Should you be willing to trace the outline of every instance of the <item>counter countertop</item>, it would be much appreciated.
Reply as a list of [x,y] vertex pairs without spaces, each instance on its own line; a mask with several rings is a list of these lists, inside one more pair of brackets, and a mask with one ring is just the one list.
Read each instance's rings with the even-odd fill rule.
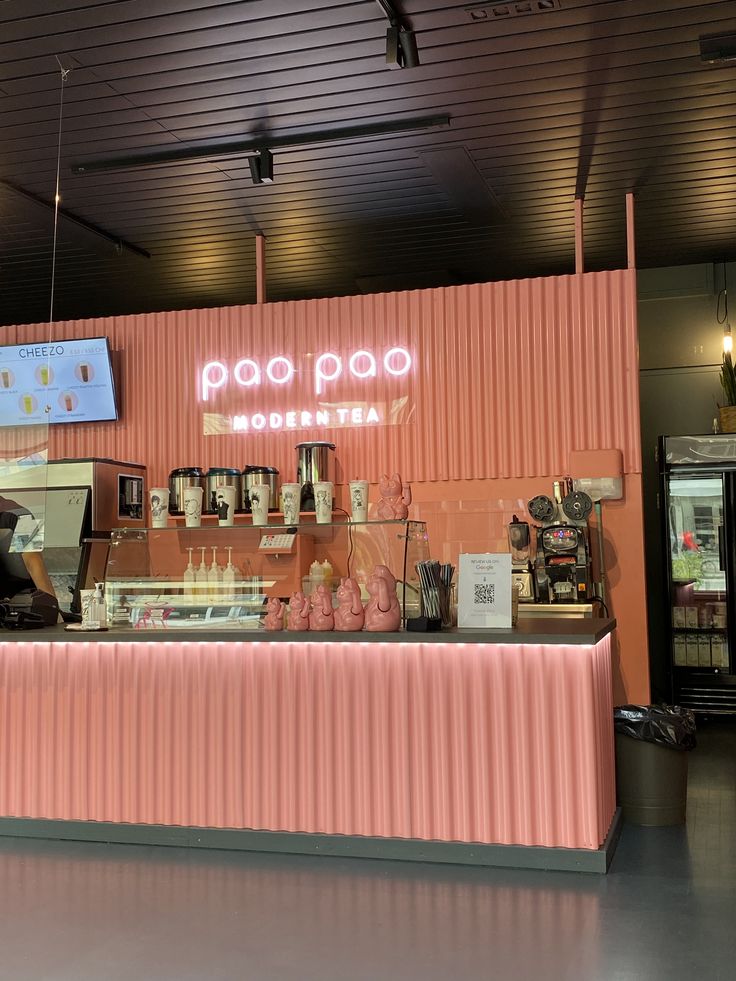
[[616,624],[615,619],[601,618],[566,619],[562,618],[533,618],[520,621],[516,627],[492,629],[455,629],[444,631],[423,633],[410,631],[390,632],[303,632],[218,628],[177,628],[113,629],[98,632],[66,631],[62,625],[40,631],[0,633],[0,641],[50,641],[103,643],[170,642],[276,642],[395,643],[410,644],[431,643],[450,644],[593,645],[612,632]]

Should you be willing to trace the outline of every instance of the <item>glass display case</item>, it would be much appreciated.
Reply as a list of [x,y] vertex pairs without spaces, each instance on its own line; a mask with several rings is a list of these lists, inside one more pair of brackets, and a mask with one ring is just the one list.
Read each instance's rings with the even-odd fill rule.
[[343,576],[357,579],[364,599],[368,597],[364,585],[376,565],[386,565],[398,582],[397,591],[404,618],[419,615],[420,593],[416,563],[430,558],[426,524],[410,520],[353,522],[345,520],[324,524],[304,521],[297,526],[237,524],[228,528],[209,523],[193,529],[176,522],[165,528],[147,529],[120,528],[113,531],[105,575],[108,624],[117,628],[145,629],[150,628],[262,628],[267,600],[275,596],[287,601],[299,589],[309,596],[322,580],[335,592]]

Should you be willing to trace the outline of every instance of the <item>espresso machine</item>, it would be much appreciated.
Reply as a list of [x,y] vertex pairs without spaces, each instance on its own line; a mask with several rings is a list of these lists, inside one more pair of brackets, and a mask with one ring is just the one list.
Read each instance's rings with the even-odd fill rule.
[[536,551],[534,574],[538,602],[543,603],[572,603],[590,601],[594,595],[592,579],[591,558],[588,519],[593,507],[591,498],[584,492],[572,490],[571,482],[559,481],[554,484],[554,496],[539,495],[528,502],[530,516],[539,523],[536,534]]
[[508,533],[512,564],[512,587],[517,590],[519,601],[528,603],[536,601],[535,579],[531,559],[531,536],[529,522],[521,521],[516,514],[508,527]]

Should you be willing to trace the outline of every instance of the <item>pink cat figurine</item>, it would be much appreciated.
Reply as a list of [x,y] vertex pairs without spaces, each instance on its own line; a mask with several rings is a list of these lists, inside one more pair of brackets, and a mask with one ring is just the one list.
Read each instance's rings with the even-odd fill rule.
[[332,597],[330,589],[327,585],[322,584],[317,587],[315,592],[312,597],[312,608],[309,617],[309,630],[330,631],[334,629],[334,619],[332,603]]
[[408,507],[412,501],[411,490],[409,486],[403,487],[401,478],[398,473],[394,473],[390,478],[384,473],[381,477],[379,483],[379,489],[381,497],[376,510],[376,517],[381,520],[407,519],[408,515]]
[[353,578],[342,578],[337,591],[338,607],[334,614],[334,627],[336,631],[359,631],[363,629],[365,615],[361,599],[359,583]]
[[264,622],[265,629],[271,631],[278,631],[283,630],[284,624],[284,616],[286,608],[285,604],[277,597],[272,597],[268,600],[267,607],[267,613]]
[[289,602],[287,620],[287,630],[294,631],[305,631],[309,629],[310,601],[301,590],[292,594]]
[[401,622],[401,611],[396,592],[396,581],[387,566],[377,565],[374,570],[366,585],[370,598],[365,608],[365,630],[370,631],[393,631],[398,630]]

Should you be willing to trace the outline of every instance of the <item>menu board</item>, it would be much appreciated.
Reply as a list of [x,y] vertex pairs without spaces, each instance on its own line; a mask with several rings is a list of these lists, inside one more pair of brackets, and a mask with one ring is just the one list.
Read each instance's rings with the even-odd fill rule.
[[0,347],[0,426],[38,425],[45,422],[54,423],[116,420],[117,412],[108,340],[104,337],[68,340]]

